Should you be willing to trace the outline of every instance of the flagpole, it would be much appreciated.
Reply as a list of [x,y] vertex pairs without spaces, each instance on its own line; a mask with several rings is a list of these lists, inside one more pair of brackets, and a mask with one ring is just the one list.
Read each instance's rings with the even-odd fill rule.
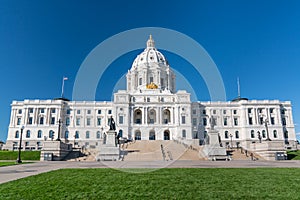
[[65,78],[63,76],[62,83],[62,87],[61,98],[63,98],[64,94],[64,82]]

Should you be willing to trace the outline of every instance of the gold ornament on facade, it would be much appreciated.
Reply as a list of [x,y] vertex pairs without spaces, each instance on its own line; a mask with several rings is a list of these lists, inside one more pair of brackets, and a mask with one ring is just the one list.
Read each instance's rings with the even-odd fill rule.
[[152,82],[151,83],[146,85],[146,88],[149,89],[156,89],[159,87],[157,85]]

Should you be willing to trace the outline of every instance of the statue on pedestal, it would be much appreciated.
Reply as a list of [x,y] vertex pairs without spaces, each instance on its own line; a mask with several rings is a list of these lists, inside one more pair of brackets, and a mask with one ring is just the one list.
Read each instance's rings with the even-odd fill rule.
[[212,130],[214,130],[215,123],[215,119],[212,117],[209,118],[210,128]]
[[114,120],[112,116],[111,115],[109,122],[109,128],[110,126],[109,130],[111,130],[115,131],[116,129],[115,121]]

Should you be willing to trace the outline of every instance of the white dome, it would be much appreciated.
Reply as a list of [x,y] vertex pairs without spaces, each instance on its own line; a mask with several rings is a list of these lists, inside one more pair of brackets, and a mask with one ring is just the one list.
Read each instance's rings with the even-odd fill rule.
[[167,66],[168,64],[168,62],[161,52],[158,51],[155,47],[154,39],[153,41],[151,34],[150,37],[147,42],[147,47],[142,53],[137,56],[132,65],[132,67],[133,69],[139,66],[147,65],[150,63],[156,63],[161,64]]

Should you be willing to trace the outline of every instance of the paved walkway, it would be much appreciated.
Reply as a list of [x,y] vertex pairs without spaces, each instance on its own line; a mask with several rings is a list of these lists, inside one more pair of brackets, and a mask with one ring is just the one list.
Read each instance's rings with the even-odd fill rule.
[[243,160],[229,161],[189,161],[179,160],[177,161],[136,161],[98,162],[73,162],[63,161],[43,162],[39,162],[28,164],[10,166],[4,167],[0,167],[0,184],[3,183],[22,178],[42,173],[65,168],[113,168],[120,169],[126,171],[131,171],[128,169],[137,168],[147,168],[153,170],[157,168],[259,168],[263,167],[278,168],[286,168],[284,167],[293,168],[300,168],[300,161],[247,161]]

